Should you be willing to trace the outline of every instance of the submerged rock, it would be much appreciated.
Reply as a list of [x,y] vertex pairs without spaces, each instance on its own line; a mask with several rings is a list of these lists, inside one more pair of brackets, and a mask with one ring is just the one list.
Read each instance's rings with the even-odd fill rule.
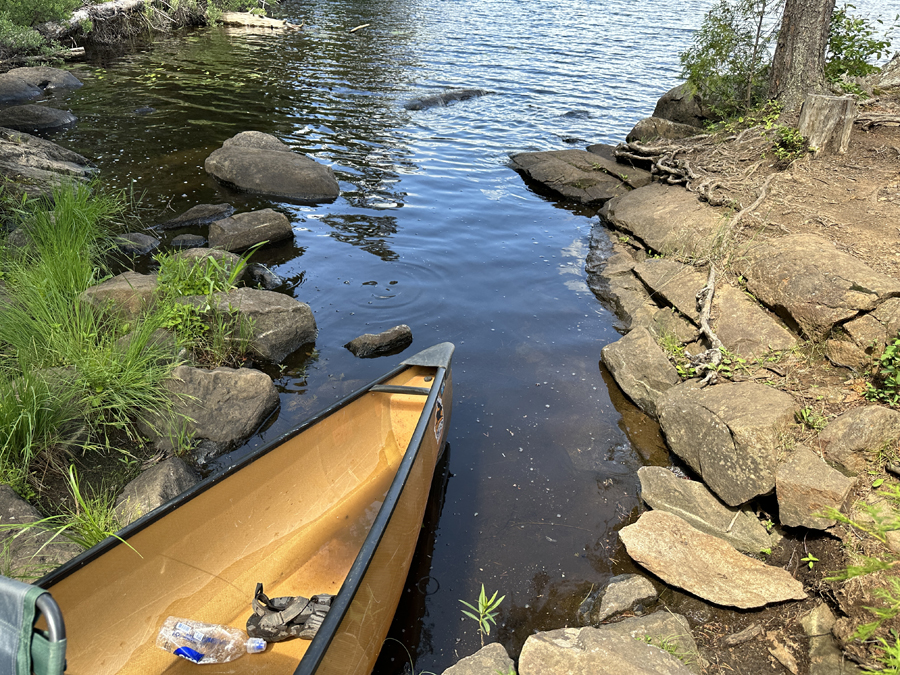
[[658,402],[665,392],[681,382],[681,378],[664,353],[645,327],[637,327],[619,340],[604,347],[601,351],[602,360],[620,387],[631,400],[650,416],[657,417],[658,411]]
[[187,211],[172,219],[159,224],[158,227],[162,229],[173,229],[183,227],[189,227],[199,225],[204,225],[229,217],[234,213],[235,209],[231,204],[225,203],[218,204],[202,204],[194,206]]
[[636,612],[645,604],[657,600],[658,594],[652,583],[643,576],[632,574],[625,574],[612,577],[605,588],[600,589],[591,594],[582,603],[578,610],[578,617],[582,625],[597,625],[618,614],[632,610]]
[[401,324],[379,334],[363,334],[343,346],[360,358],[371,358],[398,354],[412,344],[413,338],[410,327],[405,324]]
[[246,131],[226,140],[221,148],[213,152],[205,161],[205,170],[223,185],[241,191],[305,203],[331,202],[339,196],[340,190],[331,168],[317,162],[302,154],[292,151],[290,147],[271,135],[256,131]]
[[404,108],[408,110],[415,111],[422,110],[434,107],[442,107],[454,102],[467,100],[485,95],[492,92],[480,89],[454,89],[435,95],[413,99],[405,104]]
[[632,558],[665,581],[715,604],[746,609],[787,600],[799,600],[807,597],[802,584],[783,569],[770,566],[742,554],[720,538],[700,532],[679,517],[663,511],[654,510],[643,514],[636,523],[620,530],[620,537]]

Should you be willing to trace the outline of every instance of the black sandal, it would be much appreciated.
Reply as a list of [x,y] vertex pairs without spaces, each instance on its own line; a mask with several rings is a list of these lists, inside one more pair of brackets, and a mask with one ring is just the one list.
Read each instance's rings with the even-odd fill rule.
[[247,632],[249,636],[261,638],[268,642],[278,642],[295,637],[312,640],[321,625],[330,607],[334,596],[327,594],[320,594],[308,599],[301,596],[287,596],[270,599],[263,593],[263,584],[258,582],[252,604],[254,614],[247,620]]

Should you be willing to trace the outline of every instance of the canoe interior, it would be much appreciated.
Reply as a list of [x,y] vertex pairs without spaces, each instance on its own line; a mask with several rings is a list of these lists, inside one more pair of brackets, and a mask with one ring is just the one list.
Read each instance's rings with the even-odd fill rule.
[[[155,647],[158,628],[169,615],[245,628],[256,583],[262,582],[269,597],[338,592],[380,508],[424,408],[427,396],[390,393],[366,393],[126,539],[129,546],[118,545],[48,588],[63,610],[68,636],[67,658],[69,675],[101,675],[107,673],[197,673],[197,666]],[[396,606],[415,544],[441,439],[428,432],[403,495],[362,585],[319,672],[369,672]],[[263,655],[245,655],[229,664],[202,666],[203,673],[293,673],[310,643],[302,639],[270,645]],[[430,388],[436,368],[411,366],[385,382]],[[351,656],[354,664],[327,665],[340,650]]]

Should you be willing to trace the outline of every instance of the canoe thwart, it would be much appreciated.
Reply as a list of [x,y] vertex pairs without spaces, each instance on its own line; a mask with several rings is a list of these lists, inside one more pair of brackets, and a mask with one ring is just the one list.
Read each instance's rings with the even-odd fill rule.
[[421,395],[427,396],[431,392],[430,388],[405,385],[383,385],[379,384],[371,387],[369,391],[373,392],[392,393],[400,394]]

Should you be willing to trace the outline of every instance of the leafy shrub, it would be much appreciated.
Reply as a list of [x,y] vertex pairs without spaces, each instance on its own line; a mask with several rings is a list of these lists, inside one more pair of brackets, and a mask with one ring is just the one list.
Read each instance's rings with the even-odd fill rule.
[[870,374],[872,381],[866,384],[865,398],[874,401],[880,401],[892,406],[896,406],[900,400],[900,339],[895,339],[892,344],[888,345],[883,353],[878,359],[874,369]]
[[775,129],[776,138],[773,147],[773,153],[781,165],[787,165],[804,155],[809,149],[808,139],[801,134],[797,128],[782,125],[778,125]]
[[0,54],[29,53],[40,50],[45,44],[44,38],[36,31],[26,26],[18,25],[14,22],[4,13],[0,12]]
[[[851,14],[850,10],[856,9],[854,5],[847,3],[834,10],[826,58],[825,74],[828,81],[837,82],[844,76],[859,77],[867,75],[879,69],[869,61],[880,58],[888,53],[891,46],[890,30],[881,35],[875,24],[883,26],[884,22],[880,19],[873,20]],[[900,19],[899,15],[894,24]]]
[[19,26],[31,27],[47,21],[58,21],[68,17],[76,9],[82,4],[80,0],[5,0],[3,13],[8,21]]
[[699,92],[719,116],[726,117],[759,104],[763,101],[767,89],[771,55],[770,48],[775,42],[774,17],[781,5],[780,0],[720,0],[706,16],[701,27],[695,34],[691,47],[680,55],[683,76],[694,90]]

